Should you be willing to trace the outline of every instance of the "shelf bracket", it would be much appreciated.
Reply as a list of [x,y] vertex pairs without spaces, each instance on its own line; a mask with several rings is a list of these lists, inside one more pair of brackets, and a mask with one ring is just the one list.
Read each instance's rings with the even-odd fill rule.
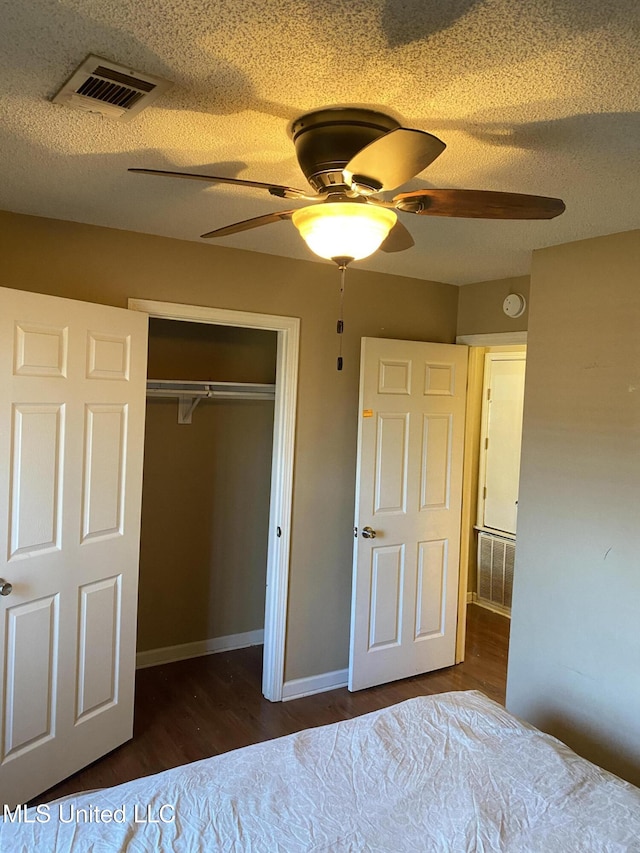
[[192,415],[198,405],[203,398],[201,397],[192,397],[180,396],[178,399],[178,424],[192,424]]

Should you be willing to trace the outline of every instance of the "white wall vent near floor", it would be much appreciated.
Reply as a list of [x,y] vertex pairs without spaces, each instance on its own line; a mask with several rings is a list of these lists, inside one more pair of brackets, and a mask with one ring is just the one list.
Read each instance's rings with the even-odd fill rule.
[[477,603],[484,605],[510,616],[512,598],[513,578],[515,555],[515,541],[495,535],[479,531],[478,538],[477,589]]
[[95,55],[89,55],[52,99],[53,102],[96,113],[113,120],[128,121],[171,87],[172,83],[161,78],[121,66]]

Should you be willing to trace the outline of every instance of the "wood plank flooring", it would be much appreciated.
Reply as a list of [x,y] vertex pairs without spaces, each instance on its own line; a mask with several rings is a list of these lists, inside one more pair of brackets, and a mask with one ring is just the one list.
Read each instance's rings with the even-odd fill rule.
[[33,805],[81,791],[107,787],[250,744],[360,715],[417,696],[457,690],[478,689],[494,700],[504,704],[509,628],[509,619],[474,605],[468,605],[466,660],[462,664],[432,673],[353,693],[344,688],[282,703],[271,703],[263,698],[261,692],[262,647],[258,646],[145,669],[137,672],[134,735],[132,740],[34,800]]

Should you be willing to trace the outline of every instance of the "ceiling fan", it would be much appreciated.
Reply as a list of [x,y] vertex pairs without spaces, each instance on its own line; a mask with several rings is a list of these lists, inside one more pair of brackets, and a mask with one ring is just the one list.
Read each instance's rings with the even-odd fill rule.
[[426,189],[399,193],[389,200],[379,195],[400,187],[431,164],[445,149],[445,143],[430,133],[402,127],[394,118],[374,110],[352,107],[326,107],[303,115],[291,123],[289,130],[299,163],[312,191],[271,183],[193,173],[132,168],[132,172],[259,188],[278,198],[309,203],[301,207],[269,213],[207,232],[202,238],[223,237],[284,220],[291,220],[311,250],[321,257],[333,260],[341,270],[340,311],[337,327],[340,342],[337,369],[342,370],[343,302],[346,266],[352,261],[367,257],[379,249],[388,253],[403,251],[415,245],[410,232],[398,219],[397,212],[436,216],[495,219],[551,219],[561,214],[566,208],[561,199],[513,193],[458,189]]
[[561,214],[566,208],[560,199],[514,193],[459,189],[424,189],[399,193],[388,200],[379,195],[400,187],[431,164],[445,149],[445,143],[430,133],[402,127],[395,119],[381,112],[363,108],[327,107],[310,112],[293,121],[289,128],[300,166],[312,191],[271,183],[194,173],[133,168],[131,172],[259,188],[278,198],[309,203],[296,209],[277,211],[222,227],[201,235],[204,239],[222,237],[285,220],[292,220],[313,252],[344,267],[351,261],[367,257],[379,248],[386,253],[402,251],[415,245],[411,234],[397,218],[396,212],[435,216],[494,219],[551,219]]

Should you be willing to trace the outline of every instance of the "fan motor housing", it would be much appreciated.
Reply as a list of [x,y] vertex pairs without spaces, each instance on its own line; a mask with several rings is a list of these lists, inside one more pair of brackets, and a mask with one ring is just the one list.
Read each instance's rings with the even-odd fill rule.
[[343,170],[352,157],[366,146],[388,132],[400,127],[400,123],[386,114],[370,109],[334,107],[321,109],[305,114],[293,121],[289,128],[289,133],[294,143],[298,162],[309,183],[317,192],[344,185]]

